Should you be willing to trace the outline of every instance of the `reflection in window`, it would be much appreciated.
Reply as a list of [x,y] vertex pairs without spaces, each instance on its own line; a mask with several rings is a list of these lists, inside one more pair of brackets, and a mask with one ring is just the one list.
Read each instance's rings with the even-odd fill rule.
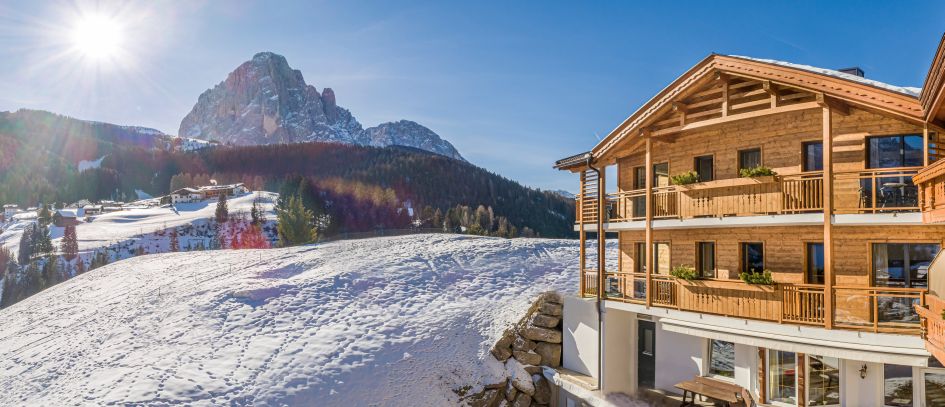
[[698,175],[699,182],[703,182],[712,181],[714,177],[713,158],[712,156],[701,156],[694,159],[694,168]]
[[669,178],[669,165],[670,164],[666,163],[653,164],[653,187],[664,187],[670,185]]
[[702,278],[715,278],[715,242],[697,242],[697,270]]
[[762,164],[761,159],[761,148],[753,148],[755,149],[744,150],[738,151],[739,163],[739,169],[745,169],[757,167]]
[[824,284],[824,271],[825,267],[824,258],[824,243],[807,243],[807,284]]
[[921,135],[899,135],[895,136],[869,137],[867,146],[869,161],[869,168],[893,168],[923,166],[923,161],[922,156],[923,144]]
[[887,364],[884,367],[884,402],[886,406],[903,407],[909,407],[913,406],[913,390],[912,367],[899,365]]
[[742,267],[741,272],[755,272],[760,273],[765,269],[764,262],[764,251],[762,243],[742,243]]
[[773,350],[768,350],[768,400],[795,405],[797,396],[796,370],[797,366],[795,353]]
[[928,267],[940,249],[940,245],[929,243],[910,244],[906,243],[877,243],[872,245],[873,269],[874,286],[897,287],[928,287]]
[[825,357],[813,355],[808,355],[808,406],[817,406],[840,405],[840,381],[839,358]]
[[803,153],[803,166],[802,170],[805,172],[812,171],[819,171],[823,170],[823,142],[807,142],[802,145]]
[[654,258],[656,262],[655,269],[656,274],[669,275],[670,267],[670,245],[667,243],[654,243]]
[[728,378],[734,378],[735,350],[735,343],[717,340],[710,340],[710,345],[709,366],[708,373],[712,376],[720,376]]
[[945,406],[945,372],[928,372],[924,374],[925,388],[925,396],[926,406]]

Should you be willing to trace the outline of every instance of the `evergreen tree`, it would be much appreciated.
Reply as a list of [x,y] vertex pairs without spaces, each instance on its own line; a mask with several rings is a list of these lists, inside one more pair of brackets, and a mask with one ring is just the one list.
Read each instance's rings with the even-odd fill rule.
[[42,227],[46,227],[51,223],[52,219],[52,215],[48,208],[48,206],[44,204],[41,204],[41,210],[38,212],[37,219],[38,224]]
[[309,222],[313,217],[312,213],[304,208],[302,201],[299,197],[293,197],[288,200],[287,207],[278,209],[278,229],[280,240],[283,246],[290,246],[308,243],[316,240],[317,236],[315,230]]
[[80,256],[76,264],[75,272],[76,270],[76,275],[82,274],[86,272],[86,267],[84,262]]
[[54,249],[53,245],[51,241],[49,229],[46,227],[35,225],[32,230],[33,234],[32,239],[32,254],[35,256],[45,256],[53,253]]
[[61,242],[61,251],[65,260],[71,261],[77,257],[78,251],[78,244],[76,230],[76,226],[66,226],[64,232],[63,238]]
[[33,252],[33,240],[34,234],[33,229],[37,226],[33,224],[29,224],[24,228],[19,242],[18,255],[17,260],[19,264],[24,265],[29,264],[32,258]]
[[215,219],[218,224],[224,224],[228,219],[229,215],[227,205],[227,194],[222,192],[219,196],[215,212]]
[[250,210],[251,224],[257,226],[261,224],[264,216],[260,207],[258,203],[258,195],[253,201],[251,211]]
[[177,228],[176,227],[171,229],[169,240],[169,250],[172,252],[179,252],[180,250]]

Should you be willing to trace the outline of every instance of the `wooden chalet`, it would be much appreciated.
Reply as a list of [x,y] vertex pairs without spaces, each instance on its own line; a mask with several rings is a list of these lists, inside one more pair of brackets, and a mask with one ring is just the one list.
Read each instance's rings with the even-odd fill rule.
[[[794,364],[806,363],[805,350],[817,337],[821,355],[869,344],[896,348],[886,360],[867,352],[848,359],[863,362],[864,373],[876,361],[925,368],[938,362],[925,360],[930,354],[945,362],[945,301],[945,260],[936,260],[945,242],[945,82],[945,41],[940,45],[922,89],[893,86],[865,78],[859,69],[831,70],[779,61],[713,54],[700,61],[630,115],[590,151],[559,160],[554,167],[580,175],[575,224],[581,240],[579,293],[607,312],[622,312],[641,325],[627,326],[628,332],[684,332],[712,342],[724,337],[743,347],[751,343],[754,378],[739,380],[754,391],[758,402],[806,406],[803,377],[794,378],[792,397],[773,394],[771,367],[772,349],[790,349]],[[645,354],[632,351],[629,381],[609,388],[627,391],[660,386],[660,374],[648,379],[644,370]],[[774,284],[751,284],[741,279],[743,273],[763,273],[769,271]],[[627,367],[613,362],[599,374],[618,383]],[[618,240],[619,254],[615,260],[604,255],[607,237]],[[922,342],[929,353],[898,347]],[[673,277],[673,270],[694,272],[694,279]],[[608,353],[607,334],[601,334],[600,353]],[[664,340],[634,336],[630,343],[647,340],[662,344]],[[606,179],[608,166],[616,166],[616,179]],[[733,325],[754,333],[725,333]],[[843,406],[860,399],[845,392]],[[945,380],[945,371],[930,372]]]

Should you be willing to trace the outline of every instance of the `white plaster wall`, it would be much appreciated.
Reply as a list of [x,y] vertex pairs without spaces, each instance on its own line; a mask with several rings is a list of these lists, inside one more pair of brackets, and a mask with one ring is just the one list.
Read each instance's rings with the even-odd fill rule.
[[752,393],[755,398],[758,394],[758,368],[758,348],[753,346],[739,344],[735,343],[735,383],[747,389]]
[[608,309],[604,314],[604,324],[603,333],[604,351],[602,387],[603,394],[617,392],[632,394],[636,391],[636,351],[637,323],[636,314],[623,311]]
[[704,338],[696,337],[663,330],[661,325],[657,322],[656,341],[656,376],[655,385],[657,389],[673,393],[680,393],[674,386],[681,381],[692,380],[696,376],[702,374],[703,364],[706,342]]
[[598,317],[596,309],[596,301],[592,299],[584,299],[572,296],[565,296],[564,300],[562,352],[562,366],[567,369],[597,378],[598,374]]
[[[845,406],[881,406],[883,401],[882,397],[883,389],[883,364],[850,360],[843,360],[841,363],[841,372],[842,378],[841,397],[842,401]],[[861,379],[859,371],[864,364],[867,365],[867,374],[865,379]]]

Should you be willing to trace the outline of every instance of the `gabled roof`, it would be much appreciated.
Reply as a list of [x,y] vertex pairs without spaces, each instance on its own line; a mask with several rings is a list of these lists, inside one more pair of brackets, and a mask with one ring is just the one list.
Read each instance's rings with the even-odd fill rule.
[[945,89],[945,35],[943,35],[936,52],[926,77],[922,92],[920,96],[920,101],[924,111],[926,120],[930,122],[935,122],[939,125],[945,125]]
[[607,159],[607,154],[613,151],[617,145],[629,135],[637,133],[672,108],[672,104],[712,81],[717,73],[770,82],[775,84],[835,98],[860,106],[892,114],[917,123],[923,122],[923,111],[916,96],[916,89],[900,87],[820,68],[771,60],[711,54],[684,73],[642,106],[604,138],[591,152],[596,159]]

